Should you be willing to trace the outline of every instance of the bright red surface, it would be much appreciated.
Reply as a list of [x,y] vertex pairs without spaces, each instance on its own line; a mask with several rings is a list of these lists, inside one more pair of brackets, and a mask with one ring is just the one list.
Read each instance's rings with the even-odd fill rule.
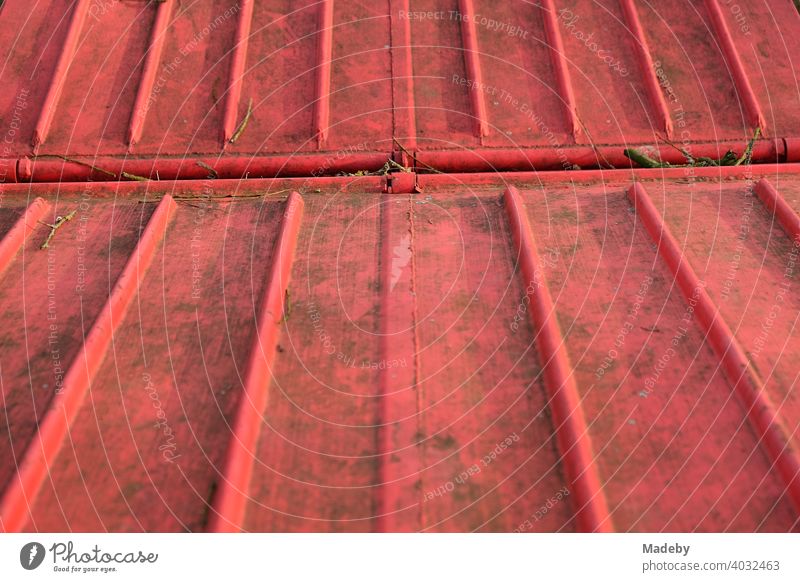
[[[178,207],[124,317],[115,322],[110,345],[34,503],[26,529],[201,530],[207,527],[220,480],[224,478],[235,409],[241,404],[248,355],[260,347],[255,335],[277,231],[284,220],[284,190],[298,190],[306,201],[283,319],[276,325],[277,340],[244,517],[242,529],[277,531],[514,530],[569,483],[550,410],[555,405],[537,346],[543,337],[526,311],[512,328],[525,292],[499,178],[463,177],[462,185],[429,185],[423,194],[380,194],[377,178],[340,178],[316,192],[301,180],[37,187],[60,214],[79,207],[79,215],[54,236],[58,345],[65,364],[82,365],[74,359],[152,212],[154,199],[169,191]],[[715,351],[626,194],[631,182],[625,172],[607,172],[604,181],[565,182],[566,174],[515,183],[538,247],[539,277],[548,290],[591,444],[590,466],[596,469],[614,530],[786,531],[796,526],[786,482],[772,462]],[[660,179],[650,170],[643,182],[683,255],[699,277],[764,385],[787,435],[797,431],[795,295],[786,292],[766,342],[758,340],[794,256],[791,239],[754,193],[752,180]],[[48,340],[47,250],[38,249],[49,228],[37,225],[2,278],[4,419],[15,455],[21,458],[36,429],[32,419],[46,415],[55,387]],[[794,167],[757,167],[796,213],[800,206]],[[535,531],[573,530],[575,492],[532,523]],[[151,378],[181,456],[170,464],[158,447],[166,445],[144,378]],[[7,233],[25,207],[27,186],[4,186],[5,199],[19,201],[2,212]],[[75,289],[79,251],[88,270],[81,301]],[[483,458],[508,437],[513,442],[483,466]],[[14,459],[4,453],[4,480],[13,479]],[[192,297],[193,264],[200,266],[199,296]],[[456,483],[454,479],[477,463],[481,470]],[[736,238],[745,219],[748,236]],[[451,482],[453,492],[433,494]],[[668,353],[668,366],[656,365]]]
[[[83,157],[132,155],[149,159],[200,154],[215,157],[332,152],[392,152],[394,137],[412,151],[447,150],[457,157],[462,148],[551,149],[555,146],[647,144],[665,146],[659,137],[669,120],[674,141],[691,143],[744,142],[755,130],[753,107],[760,112],[766,138],[795,138],[800,131],[797,73],[792,56],[800,53],[800,18],[789,0],[743,3],[740,16],[723,6],[722,29],[710,15],[711,2],[638,3],[626,13],[630,0],[566,0],[553,3],[552,34],[547,31],[545,14],[551,3],[438,0],[371,2],[271,0],[246,10],[227,0],[201,0],[187,4],[146,2],[43,0],[36,3],[8,0],[3,4],[0,45],[7,48],[0,70],[0,111],[6,111],[0,129],[8,128],[20,94],[26,103],[15,136],[0,158],[12,159],[32,155],[35,127],[47,128],[37,153]],[[486,24],[469,26],[452,15],[457,11],[504,24],[499,31]],[[253,106],[246,131],[232,144],[225,140],[245,117],[251,98]],[[412,19],[400,16],[409,12],[440,12],[442,18]],[[156,9],[168,15],[156,20]],[[574,116],[566,104],[574,102]],[[132,128],[137,137],[130,146]]]
[[[800,525],[800,421],[797,275],[800,265],[800,114],[794,56],[800,53],[800,18],[789,0],[741,3],[750,34],[729,9],[709,1],[645,3],[630,0],[510,2],[480,0],[288,1],[107,2],[6,0],[0,10],[0,136],[0,391],[0,531],[795,531]],[[674,163],[683,161],[666,136],[704,156],[741,150],[760,125],[753,166],[633,170],[621,150],[633,144]],[[452,11],[487,16],[525,33],[523,38],[451,17]],[[578,37],[585,31],[630,74],[621,77]],[[411,170],[375,175],[390,158]],[[76,210],[42,250],[52,223]],[[443,18],[403,18],[407,11],[439,11]]]

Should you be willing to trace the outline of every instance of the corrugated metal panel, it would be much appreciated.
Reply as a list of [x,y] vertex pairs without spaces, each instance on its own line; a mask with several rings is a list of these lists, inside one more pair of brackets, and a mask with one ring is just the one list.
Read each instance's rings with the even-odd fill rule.
[[[253,99],[253,113],[246,132],[229,148],[235,152],[290,152],[317,148],[316,134],[331,150],[379,136],[391,137],[391,73],[388,50],[389,28],[384,6],[338,2],[272,2],[265,4],[211,0],[192,3],[46,0],[32,14],[26,2],[7,2],[2,11],[6,26],[4,46],[12,47],[5,64],[6,109],[18,91],[30,91],[29,108],[37,113],[25,119],[15,153],[28,153],[31,141],[43,153],[53,152],[72,155],[125,154],[130,144],[137,153],[180,155],[187,153],[217,153],[245,116],[249,101]],[[333,10],[334,28],[323,26]]]
[[[387,8],[380,4],[322,1],[256,3],[252,1],[206,0],[191,3],[130,1],[46,0],[31,11],[29,3],[11,0],[2,7],[4,23],[0,45],[9,48],[1,74],[5,88],[0,109],[10,113],[18,96],[23,95],[26,109],[4,157],[34,153],[85,156],[137,154],[162,157],[204,154],[296,153],[352,147],[354,152],[391,150],[392,118],[392,91]],[[247,118],[246,131],[236,133]]]
[[[0,7],[3,91],[0,101],[0,388],[3,398],[0,447],[0,529],[7,531],[663,531],[795,531],[800,523],[800,403],[795,389],[800,361],[795,285],[800,248],[800,94],[792,56],[798,53],[800,18],[789,0],[756,3],[551,0],[496,3],[476,0],[311,1],[43,0],[35,5],[9,0]],[[741,151],[758,128],[752,166],[633,169],[622,151],[631,144],[672,163],[686,161],[671,141],[701,157]]]
[[[0,300],[5,438],[0,478],[6,485],[0,508],[5,530],[166,530],[351,531],[578,530],[787,531],[797,528],[800,503],[796,433],[800,419],[796,390],[798,360],[796,278],[800,240],[800,169],[793,165],[749,168],[596,172],[503,176],[422,176],[423,194],[382,194],[381,178],[3,186]],[[76,211],[42,251],[53,221]]]
[[[496,3],[480,0],[414,2],[414,8],[440,11],[441,19],[424,18],[413,22],[414,63],[417,106],[431,111],[418,119],[419,134],[426,148],[465,146],[513,147],[549,144],[541,126],[551,129],[561,141],[571,134],[577,143],[603,144],[652,141],[654,132],[665,132],[678,137],[685,129],[694,141],[736,139],[759,124],[773,136],[794,136],[800,128],[792,101],[797,99],[796,73],[791,59],[798,49],[796,34],[800,21],[791,2],[761,2],[733,9],[715,1],[649,3],[630,0],[598,1],[580,0]],[[475,90],[453,79],[483,83],[486,90]],[[442,71],[454,71],[452,76],[442,76]]]
[[403,158],[393,138],[422,164],[446,171],[614,166],[628,165],[621,151],[628,144],[649,144],[673,159],[681,156],[662,141],[666,136],[699,152],[723,154],[728,147],[740,148],[758,126],[766,137],[756,149],[756,160],[797,162],[800,127],[797,75],[792,56],[800,52],[800,18],[789,0],[731,5],[711,0],[651,4],[632,0],[552,0],[495,3],[482,0],[396,0],[368,3],[327,0],[265,3],[205,0],[189,3],[100,0],[43,0],[31,12],[29,3],[11,0],[3,4],[0,44],[8,50],[0,74],[5,90],[0,98],[4,133],[14,132],[2,155],[6,180],[108,179],[108,175],[53,158],[26,159],[32,154],[77,157],[121,178],[123,158],[128,172],[153,178],[204,177],[203,170],[182,158],[202,155],[226,177],[290,175],[378,169],[389,154]]
[[[419,159],[435,167],[450,171],[468,170],[475,167],[509,169],[553,167],[616,165],[624,164],[620,144],[647,143],[675,156],[662,138],[688,143],[744,141],[758,125],[767,136],[781,138],[797,136],[800,121],[796,106],[788,106],[798,98],[797,75],[792,56],[797,53],[798,14],[790,2],[766,2],[733,7],[713,0],[675,3],[649,3],[630,0],[596,1],[583,0],[497,3],[479,0],[414,3],[414,7],[439,12],[441,19],[423,18],[412,23],[414,81],[417,111],[416,146],[422,150]],[[767,160],[783,154],[779,145],[776,151],[764,151]],[[468,156],[447,152],[461,148],[472,150]]]

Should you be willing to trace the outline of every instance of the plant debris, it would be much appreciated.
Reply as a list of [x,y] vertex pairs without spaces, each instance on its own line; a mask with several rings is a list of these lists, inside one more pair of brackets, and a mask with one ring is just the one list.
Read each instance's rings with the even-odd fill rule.
[[414,156],[395,138],[392,138],[396,146],[411,159],[414,160],[414,164],[421,164],[425,168],[421,168],[433,173],[444,174],[444,173],[423,162],[416,160]]
[[112,172],[80,160],[62,155],[58,154],[41,154],[32,156],[33,160],[45,158],[56,158],[71,163],[77,164],[89,168],[93,171],[116,178],[116,174]]
[[631,148],[624,149],[623,153],[627,158],[635,162],[640,166],[647,168],[693,167],[735,166],[750,165],[755,141],[760,137],[761,132],[760,128],[756,128],[753,136],[749,141],[743,153],[738,157],[731,149],[718,159],[701,156],[694,157],[686,150],[665,139],[666,143],[681,153],[686,159],[686,163],[680,164],[672,164],[655,160],[637,149]]
[[139,181],[150,181],[149,178],[126,172],[123,171],[121,174],[122,177],[132,180]]
[[287,322],[291,314],[292,308],[290,292],[288,288],[285,291],[284,306],[283,315],[279,323],[280,324]]
[[[226,194],[218,196],[204,196],[203,199],[214,200],[227,200],[250,199],[258,199],[270,197],[291,192],[291,189],[284,189],[272,192],[251,194],[240,194],[234,195]],[[176,201],[197,201],[201,199],[196,196],[175,196],[172,198]],[[140,202],[146,202],[146,200],[140,200]]]
[[216,179],[218,178],[218,174],[216,170],[214,168],[207,164],[202,161],[196,161],[196,164],[200,167],[207,170],[209,173],[209,178]]
[[412,172],[412,169],[404,166],[390,159],[382,166],[382,168],[376,171],[361,170],[354,173],[347,173],[345,172],[338,174],[342,176],[383,176],[395,171],[407,173]]
[[248,103],[248,107],[245,116],[235,131],[233,135],[229,140],[229,143],[233,144],[237,141],[242,134],[246,128],[249,121],[252,115],[252,109],[253,101],[251,97]]
[[[613,169],[614,167],[612,163],[607,159],[596,145],[588,129],[576,111],[575,115],[581,129],[584,133],[597,159],[603,158],[602,159],[608,169]],[[576,164],[570,164],[567,162],[565,169],[567,170],[578,171],[582,168]]]
[[55,222],[52,224],[41,222],[43,224],[51,229],[46,239],[40,247],[43,250],[48,248],[51,241],[55,235],[57,230],[67,222],[73,219],[77,212],[77,209],[64,216],[57,216]]

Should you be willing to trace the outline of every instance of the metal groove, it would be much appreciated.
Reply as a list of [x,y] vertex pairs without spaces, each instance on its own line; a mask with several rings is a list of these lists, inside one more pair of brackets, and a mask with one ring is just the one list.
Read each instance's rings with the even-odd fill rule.
[[783,228],[795,244],[800,244],[800,217],[779,192],[765,177],[755,184],[755,191],[757,195],[766,208],[773,212],[773,213]]
[[576,102],[562,37],[556,16],[556,10],[553,0],[542,0],[541,10],[542,8],[545,32],[548,42],[552,65],[556,74],[558,93],[562,101],[571,134],[576,140],[580,130],[580,125],[578,119]]
[[237,120],[247,56],[248,46],[251,30],[254,5],[253,0],[241,0],[239,19],[235,39],[226,100],[223,125],[223,144],[227,144],[234,134],[237,127]]
[[[400,14],[410,13],[409,0],[391,0],[391,52],[394,130],[393,135],[402,141],[406,149],[413,151],[417,146],[416,140],[417,130],[416,126],[415,103],[413,73],[413,61],[411,45],[411,20],[407,18],[401,18]],[[402,160],[403,165],[409,165],[411,160]]]
[[463,43],[463,51],[467,73],[472,83],[469,91],[475,122],[475,129],[478,137],[483,138],[489,134],[489,125],[483,89],[484,85],[480,62],[478,43],[474,19],[476,15],[473,0],[459,0],[462,39]]
[[657,252],[668,267],[687,301],[696,299],[695,313],[709,343],[719,359],[726,375],[747,413],[747,417],[766,452],[777,468],[796,511],[800,514],[800,459],[794,450],[787,432],[781,424],[778,414],[768,395],[764,384],[751,364],[747,356],[698,277],[644,187],[637,181],[628,190],[628,196],[639,217],[658,248]]
[[761,107],[753,90],[729,29],[721,10],[716,0],[705,0],[705,5],[710,17],[714,34],[720,43],[723,55],[732,73],[737,92],[742,100],[748,117],[748,122],[754,127],[759,127],[762,131],[766,131],[766,123]]
[[652,105],[656,110],[660,123],[668,139],[673,136],[673,123],[657,77],[655,72],[655,68],[647,41],[633,0],[621,0],[621,4],[626,23],[631,33],[635,38],[636,51],[645,86]]
[[318,143],[318,147],[322,147],[327,140],[329,132],[330,116],[331,70],[333,25],[333,0],[321,0],[319,11],[319,32],[317,50],[317,70],[316,95],[314,119],[314,128]]
[[580,403],[580,397],[562,335],[555,314],[555,308],[542,270],[534,237],[518,192],[513,186],[509,186],[504,192],[504,202],[512,233],[512,237],[527,294],[530,299],[531,315],[536,331],[536,344],[543,365],[544,381],[548,391],[553,423],[567,481],[576,501],[575,521],[579,530],[587,532],[608,532],[614,530],[599,476],[595,465],[590,436]]
[[267,405],[279,330],[279,323],[283,317],[284,297],[291,273],[294,253],[302,220],[304,202],[300,194],[294,190],[287,201],[280,232],[275,244],[269,276],[258,317],[255,345],[251,348],[245,379],[244,393],[241,397],[232,428],[232,434],[225,461],[225,465],[213,503],[206,529],[212,532],[236,532],[242,530],[248,498],[248,493],[261,426],[263,412]]
[[[408,293],[393,291],[393,268],[395,251],[392,209],[394,202],[402,200],[398,195],[386,194],[381,205],[380,270],[381,300],[380,323],[380,351],[383,362],[402,358],[409,349],[413,362],[413,374],[401,375],[395,369],[385,368],[380,375],[380,395],[377,425],[378,479],[376,518],[376,530],[380,532],[406,532],[422,530],[424,526],[424,513],[418,490],[408,484],[407,477],[414,474],[422,483],[421,464],[415,451],[420,432],[419,378],[416,300],[413,294],[415,275],[413,209],[408,211],[409,250],[411,265],[411,287]],[[417,513],[413,518],[408,513],[412,511]],[[408,204],[413,204],[411,195]]]
[[140,141],[144,125],[149,108],[149,101],[151,97],[157,71],[160,64],[172,7],[172,0],[168,0],[158,4],[149,43],[141,80],[138,86],[134,106],[127,133],[127,144],[131,147]]
[[58,58],[54,73],[47,91],[37,123],[34,130],[32,145],[35,153],[39,146],[46,141],[70,65],[76,52],[80,34],[88,11],[89,0],[77,0],[64,43]]
[[57,393],[39,423],[38,431],[26,449],[15,476],[11,480],[0,501],[0,530],[7,532],[20,532],[29,519],[29,510],[50,472],[51,463],[55,460],[80,409],[91,384],[102,364],[115,332],[124,319],[127,310],[134,298],[154,256],[165,235],[166,229],[175,213],[177,206],[171,196],[165,195],[149,220],[136,247],[128,260],[107,301],[88,334],[81,349],[71,364],[64,378],[61,392]]

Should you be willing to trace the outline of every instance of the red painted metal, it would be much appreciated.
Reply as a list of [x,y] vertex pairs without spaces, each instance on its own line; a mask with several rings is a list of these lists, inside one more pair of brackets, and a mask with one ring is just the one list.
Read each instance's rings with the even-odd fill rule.
[[303,214],[303,198],[294,191],[288,198],[270,272],[269,279],[258,320],[257,339],[251,353],[247,371],[245,387],[234,422],[229,451],[226,457],[226,468],[222,476],[212,512],[209,530],[216,532],[230,532],[241,531],[249,498],[248,488],[252,478],[256,447],[260,432],[262,415],[269,399],[269,388],[273,374],[274,358],[278,340],[278,327],[285,316],[285,294],[289,281],[295,248]]
[[800,162],[800,138],[784,138],[785,148],[785,161],[792,163]]
[[[723,192],[729,210],[717,231],[736,224],[735,202],[754,180],[778,176],[788,205],[797,197],[797,168],[789,165],[741,167],[651,170],[451,175],[424,175],[423,193],[381,194],[381,176],[306,179],[3,185],[4,200],[25,200],[31,188],[69,208],[86,195],[94,206],[125,214],[143,200],[170,193],[179,205],[163,260],[150,266],[140,295],[141,317],[132,308],[115,326],[115,350],[108,352],[69,432],[72,445],[47,458],[51,479],[29,507],[23,499],[20,526],[28,529],[119,530],[241,529],[249,531],[507,531],[531,527],[541,531],[606,529],[629,530],[791,530],[798,514],[783,497],[787,484],[759,432],[749,431],[747,417],[757,426],[760,413],[727,400],[729,394],[746,395],[765,369],[774,371],[761,381],[776,416],[766,435],[782,424],[790,434],[798,422],[791,381],[796,339],[775,322],[773,330],[791,344],[785,349],[778,342],[760,352],[759,375],[730,376],[740,350],[755,350],[760,306],[741,319],[747,297],[716,301],[731,335],[714,335],[704,321],[681,323],[686,297],[674,287],[670,264],[656,260],[649,236],[628,211],[627,192],[632,176],[649,189],[668,188],[668,230],[683,233],[680,190],[692,188],[692,218]],[[270,365],[262,374],[246,374],[258,337],[269,354],[258,315],[265,304],[251,297],[284,297],[265,274],[287,266],[279,242],[265,231],[251,232],[258,221],[287,233],[286,204],[271,194],[304,189],[305,211],[291,276],[292,315],[282,324]],[[213,217],[217,239],[199,256],[217,261],[210,285],[225,285],[224,306],[215,292],[208,299],[235,322],[226,330],[239,355],[217,356],[209,343],[225,327],[208,302],[199,312],[212,319],[199,344],[189,342],[200,321],[180,300],[193,250],[188,244],[198,211]],[[189,430],[180,437],[182,473],[161,462],[145,400],[137,398],[139,342],[163,355],[149,358],[149,375],[171,370],[157,383],[170,422],[186,414]],[[269,396],[260,416],[249,406],[258,442],[243,448],[250,477],[233,479],[231,450],[239,435],[236,420],[249,387],[269,381]],[[770,270],[790,237],[769,235],[773,212],[756,206],[751,215],[752,231],[766,238],[746,241],[747,252],[766,254]],[[690,330],[647,398],[637,395],[679,322]],[[191,408],[208,373],[216,386],[237,377],[230,360],[241,364],[242,384],[216,397],[226,416],[209,422],[215,399]],[[692,225],[680,251],[693,270],[705,263],[702,229]],[[28,250],[13,259],[0,287],[3,312],[14,314],[19,297],[8,292],[22,257],[45,261]],[[537,268],[543,293],[530,299],[544,311],[522,314],[517,332],[508,330]],[[758,296],[768,297],[779,288],[780,278],[754,275],[759,267],[742,259],[740,285],[759,278]],[[571,493],[538,521],[529,517],[564,486]],[[236,516],[228,522],[214,519],[228,484]],[[641,305],[628,341],[613,346],[633,304]],[[71,223],[55,236],[61,253],[78,247]],[[724,269],[706,276],[709,294],[725,287],[724,257],[715,259]],[[484,467],[481,460],[511,433],[520,437]],[[594,373],[611,347],[619,352],[617,362],[598,379]],[[107,440],[105,469],[79,473],[104,457],[88,444]],[[125,380],[120,402],[108,401],[112,394],[117,369]],[[635,298],[644,275],[652,279],[645,302]],[[459,485],[453,480],[477,462],[482,469]],[[326,353],[322,332],[348,360]],[[175,335],[168,354],[157,338]],[[70,356],[71,367],[83,367],[81,353]],[[175,307],[159,305],[165,288]],[[591,475],[603,486],[580,488]],[[405,361],[405,366],[379,368],[385,361]],[[520,194],[503,194],[510,179]],[[575,448],[563,443],[569,434],[578,440]],[[133,430],[134,444],[119,440]],[[570,391],[552,391],[565,380]],[[143,338],[129,335],[147,325]],[[606,499],[607,519],[597,508]],[[154,492],[167,497],[154,505]]]
[[762,178],[755,186],[755,192],[766,207],[773,212],[775,216],[786,232],[793,241],[800,242],[800,217],[797,212],[786,201],[777,190],[766,178]]
[[[568,169],[615,168],[630,167],[634,165],[618,147],[571,146],[551,150],[546,148],[530,149],[475,148],[459,152],[443,150],[419,151],[415,157],[418,162],[418,168],[423,171],[433,168],[441,172],[470,172],[519,171]],[[764,140],[754,146],[754,159],[765,163],[785,160],[783,141]],[[690,148],[693,155],[719,158],[729,151],[743,152],[743,144],[734,142],[719,142],[712,144],[695,144]],[[653,155],[668,163],[683,165],[686,161],[682,154],[669,146],[648,149]]]
[[[393,138],[403,145],[406,150],[414,151],[417,147],[416,139],[417,135],[414,90],[414,82],[412,49],[411,40],[411,19],[402,16],[410,12],[410,0],[391,0],[390,5],[392,60],[392,77],[394,121],[393,126]],[[408,160],[395,160],[408,165]],[[402,157],[406,157],[404,151]]]
[[168,33],[170,15],[173,8],[172,0],[168,0],[158,4],[148,47],[145,58],[141,81],[138,86],[132,114],[127,133],[127,143],[131,148],[140,141],[147,113],[151,105],[150,101],[153,97],[153,90],[156,77],[162,58],[164,44]]
[[8,233],[0,241],[0,275],[4,272],[24,244],[27,238],[36,228],[38,222],[42,220],[49,209],[49,204],[41,198],[36,198],[23,213]]
[[114,333],[135,298],[140,283],[152,261],[176,208],[174,200],[166,194],[158,206],[100,315],[86,339],[82,348],[64,377],[61,391],[57,392],[44,418],[39,423],[38,430],[19,464],[16,476],[11,480],[0,499],[0,528],[6,532],[21,531],[29,519],[30,511],[43,484],[50,474],[51,464],[69,437],[72,425],[92,385],[96,374],[114,340]]
[[496,184],[498,180],[510,183],[518,181],[537,183],[541,185],[560,185],[566,183],[574,183],[599,184],[624,180],[630,181],[636,179],[651,181],[660,180],[683,180],[688,181],[709,179],[714,180],[749,180],[775,177],[785,172],[791,174],[800,170],[800,165],[765,164],[756,166],[686,167],[676,167],[645,169],[600,169],[560,172],[523,172],[449,173],[416,175],[420,189],[424,190],[432,186],[441,188],[462,185],[473,187],[484,187]]
[[[67,182],[92,180],[127,179],[122,172],[154,180],[204,179],[209,171],[203,164],[213,167],[219,178],[229,179],[332,175],[342,173],[377,172],[393,154],[388,152],[366,152],[288,156],[244,157],[157,158],[153,159],[104,157],[77,157],[66,160],[55,157],[26,158],[8,161],[13,171],[7,175],[7,182]],[[543,149],[512,150],[504,149],[473,149],[463,152],[437,151],[422,151],[402,161],[424,172],[436,171],[453,173],[468,172],[553,170],[566,168],[585,169],[601,167],[629,167],[633,164],[618,149],[571,146],[554,152]],[[777,140],[759,142],[753,150],[753,160],[763,163],[788,161],[784,141]],[[739,152],[741,143],[724,142],[717,144],[698,144],[691,151],[696,156],[719,157],[729,150]],[[666,145],[656,150],[663,161],[680,165],[685,161],[680,153]]]
[[[670,135],[684,147],[713,143],[734,143],[740,151],[757,124],[768,129],[770,138],[792,141],[800,131],[793,54],[800,50],[796,10],[785,2],[740,6],[741,16],[717,2],[706,1],[681,14],[665,5],[642,5],[626,0],[601,6],[592,1],[495,4],[482,0],[425,9],[400,0],[384,5],[305,1],[290,7],[205,1],[177,10],[175,3],[94,3],[51,0],[32,16],[22,0],[9,0],[1,7],[8,26],[0,35],[0,44],[10,47],[0,78],[7,90],[0,100],[0,130],[8,130],[20,94],[28,106],[2,159],[18,160],[33,153],[125,159],[133,145],[138,157],[257,157],[316,152],[387,151],[399,159],[404,155],[392,142],[398,139],[410,153],[446,150],[457,155],[466,148],[518,150],[520,158],[556,158],[585,129],[580,141],[611,153],[619,164],[622,150],[632,144],[661,149]],[[228,140],[245,117],[251,96],[254,104],[246,129],[234,145]],[[442,17],[418,18],[407,16],[427,11]],[[762,52],[744,50],[754,42]],[[30,63],[37,68],[30,82]],[[119,34],[114,24],[127,24]]]
[[240,7],[240,12],[229,82],[229,87],[226,95],[223,136],[223,143],[227,144],[235,134],[239,121],[239,114],[242,87],[247,55],[248,46],[251,29],[254,5],[253,0],[242,0]]
[[[323,0],[112,2],[6,0],[2,5],[0,93],[0,433],[0,520],[4,531],[796,531],[800,525],[799,397],[800,303],[794,292],[800,246],[800,107],[795,56],[800,53],[800,19],[790,1],[737,4],[572,0],[501,2],[475,0],[362,2]],[[677,147],[711,159],[742,152],[756,125],[769,133],[756,141],[751,165],[691,167]],[[622,152],[631,146],[675,166],[638,169]],[[52,221],[69,213],[75,218],[53,230]]]
[[[209,170],[197,161],[213,167],[219,178],[233,179],[331,175],[340,173],[377,172],[391,156],[393,152],[348,152],[334,154],[302,154],[287,156],[160,158],[72,157],[67,160],[56,157],[23,158],[9,161],[13,171],[7,174],[6,182],[63,182],[118,179],[125,180],[124,173],[156,180],[204,179]],[[423,172],[469,172],[586,169],[602,167],[630,167],[632,163],[619,148],[571,146],[554,151],[545,148],[527,149],[474,148],[467,151],[419,151],[415,156],[401,160]],[[766,140],[755,145],[752,159],[764,163],[788,160],[783,140]],[[714,144],[696,144],[691,150],[694,156],[720,157],[730,150],[741,152],[741,144],[734,142],[722,142]],[[686,160],[670,146],[662,146],[653,153],[668,163],[681,164]]]
[[[422,387],[418,367],[420,340],[418,330],[419,313],[413,297],[416,287],[416,268],[413,257],[417,243],[412,215],[408,214],[413,206],[412,196],[404,200],[398,196],[388,195],[381,202],[381,225],[380,258],[381,296],[380,347],[381,361],[388,362],[410,360],[414,364],[405,370],[386,368],[380,373],[380,410],[378,433],[380,457],[378,461],[380,486],[376,515],[376,530],[381,531],[418,531],[426,527],[425,516],[420,507],[421,493],[408,478],[415,478],[423,471],[423,462],[419,448],[421,437],[419,414]],[[400,276],[405,268],[410,273],[405,282]]]
[[633,0],[621,0],[621,5],[625,18],[626,23],[634,37],[641,72],[648,95],[660,121],[661,128],[669,140],[673,137],[674,128],[667,104],[656,74],[656,70],[646,38]]
[[[783,174],[791,176],[800,171],[800,164],[763,164],[748,166],[693,167],[679,167],[648,169],[597,169],[580,171],[524,172],[520,171],[471,173],[408,173],[419,182],[420,190],[450,188],[461,185],[471,188],[481,188],[501,183],[537,183],[543,185],[556,185],[568,183],[593,184],[629,182],[636,178],[647,181],[666,180],[723,180],[738,181],[772,179]],[[210,181],[214,192],[228,192],[222,197],[250,196],[255,184],[266,194],[282,191],[301,190],[314,183],[346,193],[363,192],[374,194],[385,192],[385,176],[325,175],[310,180],[299,176],[255,180],[225,179],[221,178]],[[144,182],[131,180],[116,182],[70,182],[39,184],[21,183],[3,184],[2,191],[15,197],[28,196],[32,188],[57,188],[59,192],[73,196],[86,192],[98,198],[143,196],[149,191],[161,191],[167,188],[187,196],[197,192],[198,181],[154,181]],[[208,169],[196,178],[208,178]]]
[[90,4],[89,0],[76,0],[65,41],[56,63],[52,79],[45,95],[41,111],[33,133],[33,151],[37,152],[38,148],[47,138],[58,103],[66,82],[67,74],[76,52],[80,34]]
[[717,354],[736,394],[740,399],[755,430],[785,482],[786,490],[798,514],[800,515],[800,458],[796,449],[794,431],[787,431],[780,420],[775,406],[769,397],[764,384],[728,325],[706,290],[705,285],[696,274],[684,255],[678,242],[670,231],[644,187],[639,183],[634,183],[627,192],[635,209],[657,246],[659,254],[669,267],[687,301],[696,303],[693,307],[712,347]]
[[554,306],[541,264],[534,237],[517,191],[513,186],[505,190],[504,198],[526,291],[526,296],[531,307],[531,315],[538,331],[537,343],[541,359],[544,363],[545,383],[549,393],[553,421],[568,483],[576,499],[576,521],[580,530],[587,532],[610,532],[613,527],[600,481],[594,465],[594,456],[573,373],[564,345],[564,339],[557,323]]
[[481,139],[489,133],[489,122],[486,109],[484,90],[485,85],[483,79],[479,58],[480,52],[478,45],[475,23],[476,14],[472,0],[459,0],[461,27],[464,49],[464,57],[469,80],[471,84],[470,96],[475,117],[476,135]]
[[317,177],[345,173],[379,171],[391,155],[387,152],[361,152],[336,154],[254,157],[228,157],[156,158],[152,159],[104,157],[90,158],[70,158],[66,160],[59,158],[24,158],[17,163],[17,176],[20,182],[73,182],[121,180],[134,180],[138,177],[153,180],[201,180],[208,176],[210,166],[216,173],[216,177],[226,179],[240,179],[291,176]]
[[546,33],[550,50],[552,64],[557,80],[558,94],[564,108],[571,134],[575,139],[581,132],[581,127],[576,110],[576,102],[564,46],[556,14],[554,0],[543,0],[541,5]]
[[319,27],[317,51],[318,64],[316,70],[317,81],[315,107],[315,130],[319,148],[322,148],[328,138],[330,119],[331,80],[331,61],[332,57],[334,0],[322,0],[319,4]]
[[722,46],[723,54],[733,77],[737,90],[743,102],[747,115],[748,123],[753,127],[757,127],[766,130],[766,122],[760,105],[751,85],[746,71],[737,50],[735,42],[729,29],[718,0],[705,0],[705,7],[709,13],[712,25],[717,38]]

